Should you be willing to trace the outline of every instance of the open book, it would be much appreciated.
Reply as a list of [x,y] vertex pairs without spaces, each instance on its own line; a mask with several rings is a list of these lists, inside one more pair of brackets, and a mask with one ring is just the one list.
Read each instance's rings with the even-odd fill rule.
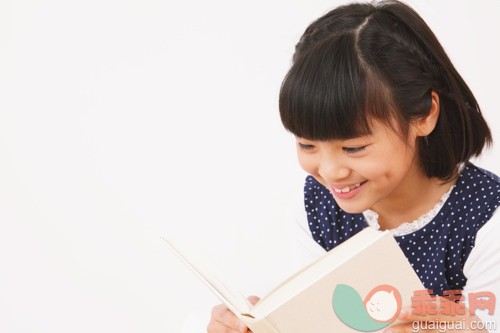
[[242,294],[214,274],[185,249],[172,241],[163,239],[171,250],[219,297],[221,301],[255,333],[291,333],[374,332],[381,331],[395,322],[397,316],[402,307],[411,305],[411,298],[414,292],[425,289],[390,232],[386,231],[378,231],[372,228],[366,228],[360,232],[288,278],[262,298],[256,305],[252,306]]

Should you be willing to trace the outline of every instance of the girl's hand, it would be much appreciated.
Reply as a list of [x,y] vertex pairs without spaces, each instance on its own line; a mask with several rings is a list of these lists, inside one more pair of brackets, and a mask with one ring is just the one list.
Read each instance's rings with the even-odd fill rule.
[[[401,324],[393,326],[385,330],[384,333],[402,333],[433,332],[474,333],[488,333],[488,330],[484,329],[484,325],[481,325],[481,321],[477,316],[465,315],[444,315],[439,313],[432,315],[420,315],[412,313],[412,308],[404,308],[399,314],[398,318],[401,322]],[[466,312],[468,314],[468,308]]]
[[[207,333],[244,333],[251,332],[245,324],[234,315],[231,311],[227,309],[224,305],[220,304],[212,308],[211,317],[210,321],[207,328]],[[256,304],[260,298],[256,296],[251,296],[247,298],[252,304]]]

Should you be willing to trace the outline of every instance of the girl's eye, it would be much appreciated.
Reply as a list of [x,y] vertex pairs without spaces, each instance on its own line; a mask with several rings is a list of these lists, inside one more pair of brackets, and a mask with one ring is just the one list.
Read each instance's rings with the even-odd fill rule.
[[306,151],[314,149],[314,145],[306,144],[298,143],[299,148],[304,151]]
[[362,151],[367,147],[365,146],[361,146],[359,147],[344,147],[342,148],[344,152],[346,152],[348,154],[353,154],[358,153]]

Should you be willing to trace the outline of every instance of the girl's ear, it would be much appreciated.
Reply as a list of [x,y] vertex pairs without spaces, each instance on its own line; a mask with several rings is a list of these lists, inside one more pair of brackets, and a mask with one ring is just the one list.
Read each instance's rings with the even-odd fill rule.
[[437,123],[440,111],[439,96],[436,91],[431,91],[431,97],[432,99],[430,108],[428,113],[425,117],[418,119],[414,121],[414,126],[416,135],[424,137],[430,134],[434,129]]

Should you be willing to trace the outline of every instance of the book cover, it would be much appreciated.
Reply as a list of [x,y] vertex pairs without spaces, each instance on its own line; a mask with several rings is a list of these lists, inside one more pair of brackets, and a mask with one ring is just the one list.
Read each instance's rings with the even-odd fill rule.
[[414,291],[425,289],[395,240],[389,231],[378,231],[372,228],[366,228],[288,278],[264,296],[253,307],[242,294],[218,277],[186,250],[171,241],[164,239],[168,246],[221,300],[238,317],[255,333],[296,333],[313,332],[317,333],[346,332],[379,332],[394,323],[401,308],[410,305]]

